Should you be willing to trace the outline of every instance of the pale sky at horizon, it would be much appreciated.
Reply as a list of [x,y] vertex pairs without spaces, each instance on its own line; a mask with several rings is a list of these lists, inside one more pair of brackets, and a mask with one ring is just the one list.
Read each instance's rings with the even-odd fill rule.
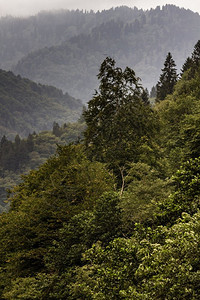
[[137,6],[136,7],[145,9],[154,8],[159,5],[172,4],[192,10],[196,12],[200,13],[200,0],[173,0],[169,1],[161,0],[103,0],[99,1],[89,0],[0,0],[0,16],[12,15],[13,16],[25,16],[37,14],[38,12],[43,10],[68,9],[82,9],[91,10],[89,9],[97,10],[108,9],[114,7],[125,5],[131,7]]

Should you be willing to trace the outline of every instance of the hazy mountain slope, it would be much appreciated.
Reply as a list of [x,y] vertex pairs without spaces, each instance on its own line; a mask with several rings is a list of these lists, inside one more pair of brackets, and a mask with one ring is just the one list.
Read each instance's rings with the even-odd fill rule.
[[116,19],[119,17],[127,21],[137,17],[140,13],[140,10],[136,9],[131,9],[124,7],[119,9],[103,11],[95,14],[93,11],[85,12],[79,10],[71,11],[64,10],[48,12],[42,12],[35,16],[25,18],[5,17],[0,19],[0,68],[9,70],[13,64],[16,64],[22,57],[30,52],[40,49],[47,46],[51,46],[60,44],[73,36],[83,33],[89,33],[92,28],[112,18]]
[[39,131],[52,128],[52,125],[54,121],[61,123],[77,120],[82,109],[82,105],[81,101],[77,100],[57,89],[51,86],[44,86],[33,82],[27,79],[24,79],[19,76],[15,76],[12,72],[7,72],[0,69],[0,136],[5,135],[12,137],[18,134],[24,136],[34,131]]
[[[124,15],[125,7],[118,8],[117,13],[117,18],[102,23],[91,30],[91,33],[85,34],[80,34],[71,38],[60,46],[45,48],[29,54],[20,61],[13,70],[15,72],[39,82],[51,84],[68,91],[72,95],[85,100],[89,100],[96,86],[95,76],[102,61],[107,56],[113,56],[121,66],[127,65],[133,68],[136,72],[138,76],[142,78],[144,86],[150,87],[156,83],[160,74],[160,70],[169,51],[171,52],[179,68],[191,52],[194,45],[199,38],[200,18],[199,14],[191,12],[190,10],[181,9],[173,5],[166,5],[161,9],[158,7],[149,11],[140,11],[137,17],[129,18],[125,22]],[[120,10],[123,17],[120,19]]]

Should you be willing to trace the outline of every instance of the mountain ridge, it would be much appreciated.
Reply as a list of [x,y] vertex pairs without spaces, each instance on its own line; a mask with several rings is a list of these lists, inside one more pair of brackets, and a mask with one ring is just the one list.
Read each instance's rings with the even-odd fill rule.
[[[147,11],[139,10],[135,8],[131,10],[123,7],[107,12],[109,16],[105,21],[96,26],[92,26],[88,33],[83,32],[73,36],[67,40],[58,45],[53,45],[30,53],[19,61],[12,69],[16,74],[20,74],[35,81],[56,86],[78,98],[82,97],[85,102],[90,100],[95,89],[97,81],[95,80],[100,64],[106,56],[111,56],[118,61],[120,66],[124,67],[128,65],[135,70],[137,75],[142,79],[143,86],[150,88],[155,85],[159,77],[160,71],[167,53],[170,51],[174,57],[177,64],[177,68],[180,69],[186,58],[191,52],[193,46],[199,38],[200,17],[198,13],[193,13],[192,11],[179,8],[173,5],[166,5],[161,8],[159,7]],[[127,21],[124,20],[126,15]]]
[[77,120],[82,110],[82,104],[80,100],[75,99],[52,86],[48,86],[37,84],[29,79],[23,78],[20,75],[16,76],[10,71],[0,70],[0,136],[6,135],[7,137],[12,138],[17,134],[21,135],[23,137],[34,131],[38,131],[50,129],[54,121],[60,123],[69,122]]

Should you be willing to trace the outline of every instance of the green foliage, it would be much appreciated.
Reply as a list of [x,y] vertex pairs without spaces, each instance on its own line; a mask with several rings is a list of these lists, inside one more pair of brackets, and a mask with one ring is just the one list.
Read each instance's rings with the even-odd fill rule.
[[93,219],[94,227],[93,240],[94,242],[99,240],[100,241],[104,244],[106,244],[110,241],[119,236],[122,234],[122,229],[121,210],[119,207],[120,200],[118,194],[109,192],[110,193],[104,193],[97,201],[94,211],[94,221]]
[[188,57],[182,67],[181,72],[181,76],[183,76],[183,74],[191,68],[193,67],[193,62],[192,58]]
[[[45,299],[45,298],[48,293],[49,286],[51,286],[54,282],[54,276],[52,276],[44,274],[39,274],[35,277],[18,278],[11,283],[11,288],[7,288],[5,291],[4,296],[3,294],[4,299],[14,300],[19,299]],[[53,298],[49,298],[47,299],[51,299]]]
[[70,203],[72,210],[78,207],[74,204],[79,204],[89,208],[93,201],[99,197],[102,193],[102,191],[106,191],[112,181],[112,175],[107,173],[106,169],[101,163],[95,162],[90,162],[85,156],[82,145],[70,145],[68,146],[59,146],[57,150],[57,155],[52,157],[37,170],[31,171],[28,175],[24,176],[24,179],[22,183],[14,189],[11,204],[11,208],[16,209],[21,203],[22,198],[30,195],[31,196],[42,198],[44,196],[52,201],[55,199],[66,199],[66,206]]
[[182,75],[181,73],[182,77],[185,72],[187,72],[187,74],[188,78],[193,79],[195,75],[199,68],[200,64],[200,40],[197,40],[199,41],[195,44],[191,57],[188,57],[183,65],[182,70]]
[[193,64],[197,66],[195,67],[199,67],[200,61],[200,40],[197,40],[199,41],[195,44],[193,52],[191,57],[192,59]]
[[190,70],[184,73],[180,81],[176,85],[173,95],[167,97],[167,99],[158,105],[157,109],[161,122],[161,144],[164,150],[165,155],[168,159],[170,175],[174,173],[181,165],[185,160],[192,158],[199,157],[200,153],[198,144],[199,136],[199,117],[200,105],[199,101],[200,91],[199,86],[200,74],[199,69],[197,69],[194,77],[192,79],[190,75]]
[[174,61],[170,52],[169,52],[167,56],[164,64],[164,68],[162,70],[162,74],[161,72],[160,78],[156,86],[156,100],[158,101],[163,100],[165,99],[167,95],[169,95],[173,93],[174,87],[177,81],[177,79],[176,66]]
[[135,275],[139,283],[139,292],[147,298],[144,299],[199,299],[199,280],[200,272],[199,265],[200,267],[199,256],[199,224],[200,226],[199,212],[192,217],[187,214],[183,214],[182,219],[176,224],[167,230],[163,228],[166,236],[164,244],[143,242],[143,249],[140,254],[144,257]]
[[146,146],[152,147],[151,138],[156,132],[156,127],[155,116],[149,105],[144,104],[142,100],[142,94],[143,90],[138,81],[133,70],[127,67],[123,72],[121,68],[116,67],[113,59],[108,57],[104,61],[101,66],[98,78],[100,82],[99,90],[93,98],[88,104],[88,108],[84,113],[84,115],[87,127],[85,133],[85,142],[89,157],[107,163],[118,172],[121,167],[125,166],[128,162],[137,161],[142,154],[142,149],[146,141]]
[[175,188],[175,192],[163,201],[158,206],[159,210],[156,215],[157,221],[161,224],[172,224],[176,221],[178,217],[180,217],[182,212],[186,212],[192,215],[197,212],[200,206],[199,200],[199,196],[200,192],[199,185],[200,179],[199,170],[200,158],[195,158],[197,159],[187,161],[177,172],[172,178],[174,183]]
[[[182,77],[176,85],[173,94],[153,107],[146,103],[144,90],[140,86],[133,70],[115,67],[115,61],[108,57],[103,63],[99,71],[100,86],[84,114],[86,120],[85,141],[65,146],[58,146],[56,154],[50,158],[37,169],[22,177],[22,182],[10,190],[10,211],[0,214],[0,299],[67,299],[71,300],[80,299],[141,299],[153,300],[162,299],[199,299],[200,250],[200,219],[199,124],[200,71],[197,67],[192,77],[189,70],[185,71]],[[35,166],[54,151],[55,143],[73,140],[85,126],[81,121],[74,124],[67,123],[61,126],[56,121],[53,125],[53,131],[30,135],[26,141],[17,135],[12,143],[3,137],[1,143],[2,162],[12,165],[8,158],[15,154],[18,159],[21,152],[27,153],[22,168]],[[3,187],[9,182],[9,177],[15,182],[15,173],[2,164],[1,169],[2,177],[0,181]],[[127,26],[126,31],[133,30],[138,33],[147,22],[143,16],[142,23],[134,22],[133,28]],[[117,173],[116,183],[112,173]],[[156,10],[158,18],[160,10],[159,6]],[[162,18],[156,20],[161,25]],[[5,193],[1,187],[0,194]]]
[[158,204],[167,198],[172,190],[171,183],[169,179],[162,179],[158,171],[146,164],[140,162],[138,163],[132,163],[131,167],[125,180],[125,186],[127,186],[124,191],[122,197],[120,204],[119,204],[122,210],[122,217],[124,230],[131,235],[135,223],[151,224],[154,220],[154,215],[157,208]]
[[95,231],[94,218],[93,212],[84,211],[77,214],[72,217],[68,223],[63,224],[63,227],[59,231],[58,237],[57,237],[45,258],[46,263],[49,269],[60,274],[68,269],[72,266],[81,265],[81,261],[82,255],[87,249],[91,247],[93,241],[92,237]]
[[82,133],[86,125],[81,121],[79,121],[75,123],[65,123],[61,126],[58,125],[59,129],[59,137],[57,137],[51,132],[45,131],[38,134],[34,133],[29,135],[27,139],[20,139],[19,136],[16,136],[15,141],[10,141],[4,136],[1,141],[0,148],[0,172],[1,176],[0,181],[0,202],[5,207],[4,201],[6,200],[7,196],[6,190],[17,184],[21,181],[21,173],[27,173],[31,170],[36,168],[47,160],[51,155],[55,154],[56,149],[58,144],[62,145],[71,143],[76,142],[82,138]]
[[86,264],[82,267],[77,268],[76,282],[70,285],[71,293],[72,297],[68,299],[169,299],[199,299],[198,292],[199,294],[199,231],[200,217],[198,212],[192,217],[185,213],[180,220],[176,224],[169,228],[160,226],[154,231],[150,230],[149,234],[146,234],[146,239],[139,240],[135,238],[127,239],[116,239],[110,243],[108,247],[104,248],[98,243],[85,253],[84,260]]
[[69,267],[81,265],[82,254],[91,247],[93,243],[99,240],[105,244],[107,244],[114,238],[121,235],[121,213],[118,207],[119,199],[118,194],[109,192],[110,193],[105,193],[97,200],[93,211],[84,211],[73,216],[67,224],[66,222],[59,231],[58,237],[51,248],[46,258],[47,265],[50,269],[60,273],[67,270]]
[[112,176],[101,163],[88,161],[84,153],[82,145],[68,145],[70,146],[59,147],[55,156],[51,158],[36,171],[31,171],[28,175],[24,176],[23,182],[13,189],[11,197],[11,208],[9,212],[0,216],[0,237],[1,241],[0,252],[2,270],[1,271],[1,284],[7,286],[12,278],[23,277],[28,277],[45,269],[44,262],[44,256],[51,245],[53,240],[57,238],[59,229],[74,216],[85,210],[92,210],[98,198],[105,192],[114,189],[114,181]]
[[123,295],[132,285],[133,289],[136,283],[134,274],[138,266],[138,262],[136,254],[138,247],[134,239],[130,240],[121,238],[113,240],[105,249],[98,243],[94,245],[90,250],[88,250],[84,256],[84,260],[88,264],[77,270],[76,283],[71,285],[71,289],[72,299],[123,299]]

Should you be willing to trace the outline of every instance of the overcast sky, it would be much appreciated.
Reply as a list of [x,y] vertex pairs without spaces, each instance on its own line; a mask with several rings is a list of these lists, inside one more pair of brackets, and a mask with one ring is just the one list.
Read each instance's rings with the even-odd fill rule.
[[42,10],[65,9],[85,9],[89,10],[91,9],[95,10],[110,9],[108,8],[124,5],[131,7],[135,6],[139,8],[147,9],[153,7],[153,8],[159,5],[161,6],[167,4],[174,4],[180,7],[184,7],[200,13],[200,0],[173,0],[169,1],[159,0],[97,0],[99,1],[93,0],[0,0],[0,15],[3,16],[8,15],[21,16],[32,15],[37,13]]

